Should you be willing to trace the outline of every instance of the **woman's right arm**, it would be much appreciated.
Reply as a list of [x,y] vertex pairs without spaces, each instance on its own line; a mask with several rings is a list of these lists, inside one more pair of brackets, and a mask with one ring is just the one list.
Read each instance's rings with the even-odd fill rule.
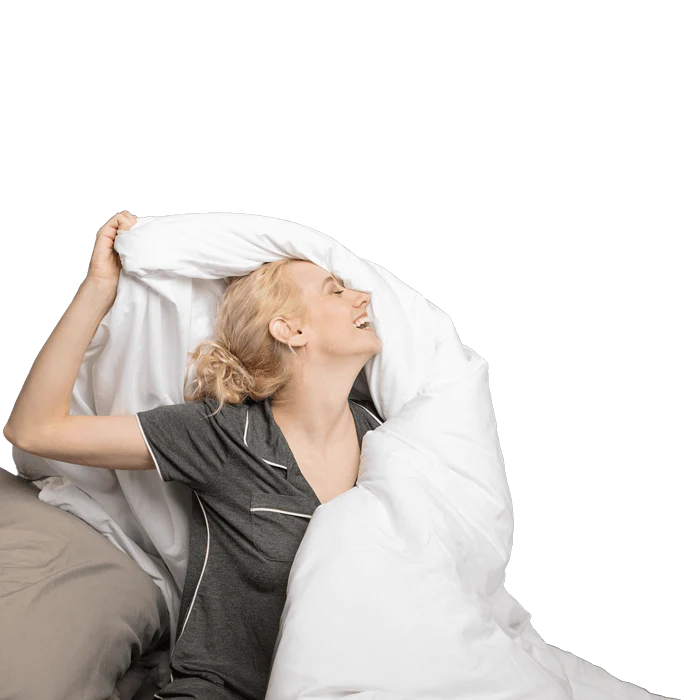
[[72,392],[84,354],[100,323],[114,302],[121,267],[118,256],[113,247],[118,230],[129,230],[137,218],[126,211],[112,217],[98,232],[89,270],[73,300],[39,353],[22,388],[3,432],[8,441],[27,452],[51,459],[90,466],[117,469],[151,469],[155,467],[140,430],[135,416],[69,416]]

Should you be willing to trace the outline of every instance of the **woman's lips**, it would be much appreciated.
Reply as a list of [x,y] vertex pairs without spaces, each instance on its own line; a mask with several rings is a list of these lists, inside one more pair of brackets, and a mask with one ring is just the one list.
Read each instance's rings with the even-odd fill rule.
[[[369,316],[369,314],[365,312],[353,322],[353,326],[361,330],[373,330]],[[355,325],[359,319],[365,319],[361,322],[366,325],[363,329]]]

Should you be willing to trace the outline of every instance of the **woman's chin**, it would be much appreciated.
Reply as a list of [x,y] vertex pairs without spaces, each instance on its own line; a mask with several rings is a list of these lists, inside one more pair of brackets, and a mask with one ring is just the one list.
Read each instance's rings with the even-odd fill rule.
[[374,350],[373,354],[377,354],[378,353],[382,350],[382,342],[377,335],[373,332],[372,332],[374,336],[373,341],[374,339],[373,347],[374,345]]
[[381,351],[382,347],[382,343],[374,329],[370,328],[371,329],[356,329],[357,334],[361,333],[367,336],[364,340],[363,346],[367,348],[371,356]]

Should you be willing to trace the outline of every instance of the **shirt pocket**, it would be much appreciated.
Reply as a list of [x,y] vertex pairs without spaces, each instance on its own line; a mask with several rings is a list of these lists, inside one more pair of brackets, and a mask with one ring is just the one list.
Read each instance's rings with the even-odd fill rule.
[[314,505],[304,496],[289,495],[252,491],[250,505],[252,529],[252,539],[256,548],[266,559],[287,562],[293,561],[314,511]]

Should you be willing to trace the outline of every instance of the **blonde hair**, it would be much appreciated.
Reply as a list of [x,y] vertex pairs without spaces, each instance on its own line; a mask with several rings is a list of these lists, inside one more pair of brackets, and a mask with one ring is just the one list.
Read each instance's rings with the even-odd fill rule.
[[227,278],[227,286],[219,301],[213,337],[199,344],[189,355],[185,383],[186,388],[190,365],[194,363],[193,390],[184,396],[186,401],[196,401],[210,398],[219,401],[218,414],[224,403],[241,404],[248,396],[257,401],[271,396],[291,378],[291,365],[284,360],[283,353],[294,350],[289,345],[274,338],[269,331],[269,321],[277,315],[299,319],[304,323],[307,319],[307,309],[300,289],[285,269],[295,258],[283,258],[262,265],[245,276]]

